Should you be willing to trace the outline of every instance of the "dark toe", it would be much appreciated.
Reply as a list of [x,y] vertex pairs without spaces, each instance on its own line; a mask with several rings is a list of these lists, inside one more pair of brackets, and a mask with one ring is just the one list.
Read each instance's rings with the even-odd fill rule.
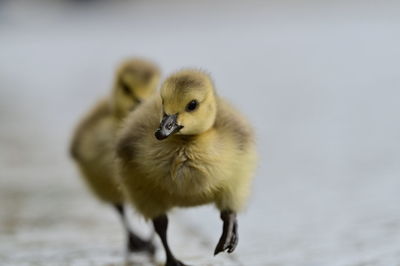
[[235,232],[232,237],[228,248],[228,253],[232,253],[236,248],[238,244],[238,236]]
[[227,245],[226,241],[225,241],[222,239],[221,238],[215,249],[214,254],[214,255],[218,255],[217,254],[224,251],[228,248]]

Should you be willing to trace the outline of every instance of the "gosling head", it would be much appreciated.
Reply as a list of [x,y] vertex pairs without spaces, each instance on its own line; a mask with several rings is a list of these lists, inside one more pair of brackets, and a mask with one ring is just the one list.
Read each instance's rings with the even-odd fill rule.
[[143,101],[150,97],[155,91],[158,85],[160,77],[160,71],[157,65],[144,59],[136,58],[124,61],[117,70],[113,91],[112,102],[116,116],[125,116],[130,111]]
[[167,78],[161,87],[162,111],[162,116],[160,126],[156,131],[155,135],[158,140],[162,140],[174,134],[183,135],[195,135],[200,134],[208,130],[213,126],[215,119],[217,110],[216,101],[216,97],[213,83],[209,75],[203,72],[196,70],[187,69],[178,72]]

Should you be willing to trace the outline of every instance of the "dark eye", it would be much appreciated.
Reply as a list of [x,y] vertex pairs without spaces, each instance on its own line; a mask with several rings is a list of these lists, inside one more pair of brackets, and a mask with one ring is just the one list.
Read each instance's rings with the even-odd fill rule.
[[131,93],[130,89],[125,82],[121,82],[121,87],[123,91],[126,95],[131,95]]
[[186,107],[186,111],[190,112],[195,110],[197,108],[198,104],[199,103],[195,100],[192,100],[192,101],[188,103]]

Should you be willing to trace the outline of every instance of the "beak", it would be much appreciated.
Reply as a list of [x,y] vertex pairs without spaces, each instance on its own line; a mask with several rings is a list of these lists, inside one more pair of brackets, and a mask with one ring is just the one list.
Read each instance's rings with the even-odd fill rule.
[[155,136],[158,140],[162,140],[173,134],[177,132],[183,128],[183,126],[177,124],[177,114],[172,115],[168,115],[164,114],[164,116],[160,124],[160,127],[156,130],[155,135]]

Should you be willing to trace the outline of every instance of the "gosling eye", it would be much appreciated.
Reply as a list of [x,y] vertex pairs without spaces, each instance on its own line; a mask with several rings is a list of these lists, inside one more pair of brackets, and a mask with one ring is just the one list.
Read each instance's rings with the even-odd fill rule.
[[187,112],[191,112],[195,110],[198,106],[198,104],[197,100],[193,100],[191,101],[187,104],[186,109]]
[[121,87],[123,91],[126,95],[130,95],[132,94],[130,89],[125,82],[121,82]]

